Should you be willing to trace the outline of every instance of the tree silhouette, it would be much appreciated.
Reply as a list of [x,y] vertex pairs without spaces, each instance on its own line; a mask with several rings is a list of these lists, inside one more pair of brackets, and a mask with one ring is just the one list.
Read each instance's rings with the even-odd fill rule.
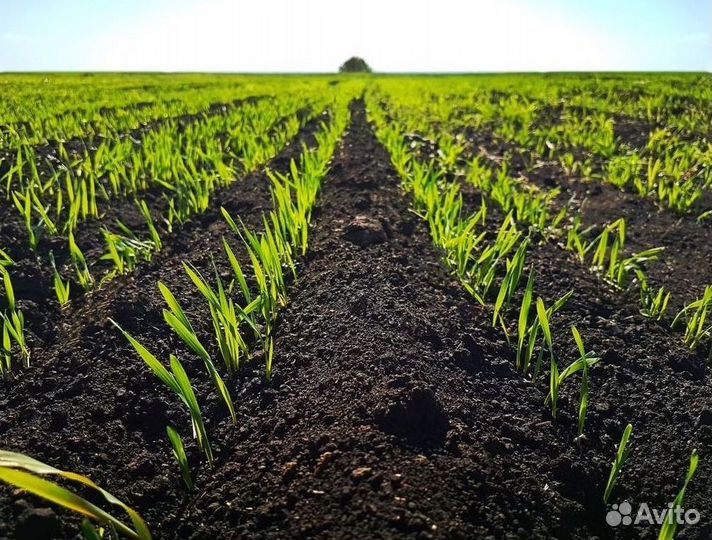
[[365,60],[359,57],[351,57],[339,67],[339,73],[347,73],[362,72],[369,73],[373,71],[365,61]]

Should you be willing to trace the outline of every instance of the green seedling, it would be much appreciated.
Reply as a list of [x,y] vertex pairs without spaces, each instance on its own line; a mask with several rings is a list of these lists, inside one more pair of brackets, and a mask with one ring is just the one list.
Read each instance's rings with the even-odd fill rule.
[[589,376],[589,370],[601,360],[591,352],[586,352],[580,334],[574,325],[571,330],[579,352],[580,356],[561,372],[557,369],[557,377],[550,380],[550,391],[545,402],[551,402],[553,415],[554,400],[558,398],[561,387],[566,380],[576,373],[582,371],[582,379],[579,400],[579,439],[583,432],[586,414],[588,408]]
[[[533,297],[533,289],[534,281],[532,272],[528,281],[518,319],[518,329],[517,360],[519,368],[525,375],[529,374],[537,343],[539,333],[542,329],[542,325],[538,307],[534,311],[534,320],[529,323]],[[555,302],[552,306],[546,309],[546,317],[550,321],[553,315],[562,309],[573,294],[573,291],[569,291]],[[541,370],[545,347],[541,346],[532,377],[532,382],[536,381]]]
[[[578,437],[580,441],[584,431],[585,422],[588,409],[589,395],[589,373],[590,365],[588,360],[583,360],[582,365],[583,370],[579,402],[578,427]],[[578,330],[575,326],[572,326],[571,330],[580,355],[580,359],[585,359],[587,355],[582,339]]]
[[[200,341],[197,335],[180,304],[170,290],[163,284],[159,282],[158,287],[168,306],[168,310],[164,309],[163,312],[164,319],[169,326],[181,339],[186,344],[190,350],[203,360],[206,369],[221,397],[225,403],[229,411],[233,424],[236,423],[236,416],[233,401],[229,391],[222,378],[219,374],[212,359],[207,351]],[[185,270],[188,271],[187,265]]]
[[230,373],[237,371],[240,366],[241,355],[247,352],[247,346],[240,332],[240,326],[242,322],[249,319],[248,315],[251,311],[247,313],[236,304],[227,294],[222,280],[215,270],[216,290],[212,289],[206,280],[196,268],[184,263],[184,269],[197,288],[208,302],[216,340],[217,344],[226,367]]
[[642,280],[641,285],[641,301],[642,307],[640,311],[642,315],[657,321],[663,320],[667,314],[671,297],[671,293],[662,286],[658,289],[657,294],[650,290],[647,280]]
[[699,457],[697,451],[693,449],[690,459],[688,470],[682,487],[672,504],[672,507],[666,511],[664,522],[657,540],[673,540],[676,535],[678,523],[677,516],[677,512],[683,507],[686,491],[690,482],[694,478],[699,462]]
[[[698,348],[703,341],[709,338],[712,333],[712,325],[709,320],[712,309],[712,286],[707,286],[701,298],[692,302],[681,309],[671,324],[671,328],[677,328],[684,318],[685,324],[685,334],[684,339],[687,346],[692,349]],[[712,348],[709,355],[712,357]]]
[[114,267],[113,274],[122,275],[133,271],[139,261],[151,261],[155,248],[155,244],[151,241],[145,241],[139,240],[131,230],[125,227],[122,223],[118,222],[118,226],[121,228],[125,235],[114,233],[105,228],[101,230],[108,252],[101,256],[100,260],[105,261],[110,261]]
[[553,341],[548,317],[544,303],[541,298],[537,298],[536,309],[537,307],[537,314],[548,349],[550,353],[550,390],[549,394],[552,411],[552,416],[556,419],[559,393],[559,373],[558,364],[556,361],[553,350]]
[[506,325],[502,317],[502,311],[507,309],[518,288],[524,266],[526,254],[529,244],[529,240],[525,239],[520,245],[512,260],[507,260],[506,265],[506,273],[501,285],[494,307],[494,311],[492,323],[494,328],[499,321],[509,340]]
[[608,480],[604,491],[603,500],[604,504],[608,504],[610,496],[617,482],[623,466],[628,456],[629,449],[628,445],[632,432],[633,428],[632,424],[628,424],[623,433],[614,458]]
[[93,287],[94,283],[93,277],[89,271],[84,254],[76,243],[73,233],[70,232],[68,236],[69,250],[77,275],[77,277],[80,285],[85,291]]
[[15,264],[14,260],[8,255],[6,251],[0,249],[0,266],[7,268],[9,266],[11,266]]
[[183,481],[188,491],[193,491],[194,486],[188,461],[185,451],[182,439],[176,430],[170,426],[167,426],[167,435],[171,444],[172,450],[180,469]]
[[0,318],[2,321],[2,360],[0,363],[0,374],[6,375],[11,372],[14,355],[13,350],[13,341],[17,348],[24,367],[29,367],[30,361],[30,350],[25,337],[25,320],[22,311],[18,309],[14,290],[9,272],[2,266],[0,266],[0,275],[2,279],[7,306],[6,312],[0,313]]
[[114,321],[109,319],[122,333],[156,377],[175,393],[181,400],[187,408],[191,418],[194,436],[197,440],[199,446],[206,455],[208,462],[212,465],[214,459],[204,423],[202,413],[190,381],[181,363],[174,355],[170,354],[170,371],[168,371],[158,359]]
[[53,254],[50,251],[50,261],[53,271],[53,280],[54,288],[60,307],[64,308],[69,304],[70,296],[70,280],[65,281],[58,272]]
[[[151,535],[144,521],[137,512],[106,491],[101,488],[88,478],[79,474],[60,470],[22,454],[0,450],[0,480],[22,490],[78,513],[97,523],[108,524],[125,537],[137,540],[151,540]],[[109,503],[119,507],[127,513],[133,525],[133,529],[129,527],[112,515],[90,502],[67,489],[42,477],[47,475],[60,477],[67,480],[78,483],[97,492]]]
[[156,251],[160,251],[162,248],[162,241],[159,234],[148,206],[144,200],[141,200],[136,203],[146,222],[153,244],[153,249]]

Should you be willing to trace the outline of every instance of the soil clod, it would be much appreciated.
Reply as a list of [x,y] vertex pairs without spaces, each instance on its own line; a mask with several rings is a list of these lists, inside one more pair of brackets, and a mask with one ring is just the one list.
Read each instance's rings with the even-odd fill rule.
[[366,247],[386,241],[387,236],[382,223],[378,220],[365,215],[356,215],[353,219],[344,229],[343,236],[346,240],[361,247]]

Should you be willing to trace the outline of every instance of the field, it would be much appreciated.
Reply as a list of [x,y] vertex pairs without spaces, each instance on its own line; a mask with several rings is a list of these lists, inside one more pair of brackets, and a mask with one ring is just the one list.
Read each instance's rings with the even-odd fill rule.
[[[49,74],[0,76],[0,519],[0,538],[277,539],[712,538],[712,204],[712,80],[708,74],[601,74],[402,76],[333,75],[301,76]],[[686,515],[688,521],[626,525],[623,502]]]

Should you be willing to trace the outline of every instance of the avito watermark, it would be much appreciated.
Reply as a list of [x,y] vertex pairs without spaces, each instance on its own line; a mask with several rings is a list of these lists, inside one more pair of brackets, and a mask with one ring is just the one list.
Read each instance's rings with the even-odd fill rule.
[[676,508],[671,502],[665,509],[656,509],[652,508],[646,503],[641,503],[634,515],[632,506],[629,502],[625,501],[620,504],[613,504],[608,512],[606,516],[606,521],[611,527],[635,525],[662,525],[666,522],[671,524],[676,523],[679,525],[695,525],[700,521],[701,515],[699,511],[695,509],[685,509],[678,506]]

